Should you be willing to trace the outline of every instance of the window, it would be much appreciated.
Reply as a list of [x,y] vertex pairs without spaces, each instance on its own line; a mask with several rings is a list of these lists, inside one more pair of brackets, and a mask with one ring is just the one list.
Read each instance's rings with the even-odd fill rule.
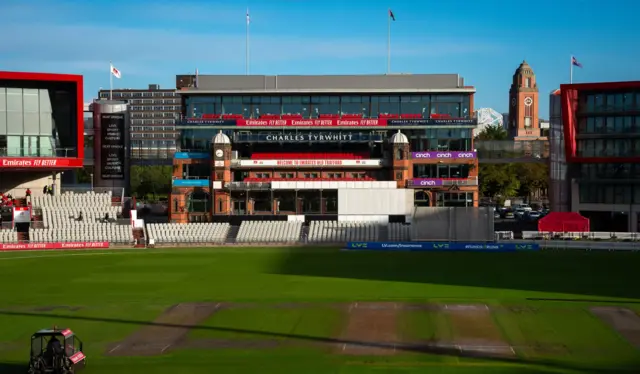
[[224,211],[223,206],[224,204],[223,199],[219,199],[218,202],[218,212],[222,212]]
[[530,129],[532,126],[532,118],[530,117],[525,117],[524,125],[526,129]]
[[525,88],[530,88],[531,86],[531,78],[527,78],[529,77],[525,78]]
[[368,96],[352,96],[343,96],[341,99],[341,114],[354,114],[361,115],[364,117],[369,117],[370,97]]
[[396,172],[396,180],[402,180],[403,178],[402,172]]
[[216,172],[216,180],[218,180],[219,181],[224,179],[224,173],[222,172]]
[[335,115],[340,115],[340,96],[317,96],[311,98],[312,102],[316,101],[312,106],[311,116],[316,118],[320,115],[326,115],[330,114]]

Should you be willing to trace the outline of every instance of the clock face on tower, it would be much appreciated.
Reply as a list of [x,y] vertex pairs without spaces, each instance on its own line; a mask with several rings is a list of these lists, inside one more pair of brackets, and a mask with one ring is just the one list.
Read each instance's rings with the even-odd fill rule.
[[530,97],[526,97],[524,100],[524,104],[527,106],[531,106],[533,102],[533,99]]
[[219,149],[215,151],[215,156],[219,158],[222,158],[223,156],[223,150]]
[[516,105],[516,98],[512,98],[511,101],[511,105],[514,106]]

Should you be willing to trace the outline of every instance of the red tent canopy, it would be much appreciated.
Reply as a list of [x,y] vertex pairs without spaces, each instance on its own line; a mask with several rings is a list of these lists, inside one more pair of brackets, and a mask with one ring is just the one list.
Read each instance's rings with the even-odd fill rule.
[[552,212],[538,221],[538,231],[543,232],[590,232],[590,222],[588,218],[582,216],[578,213],[574,212]]

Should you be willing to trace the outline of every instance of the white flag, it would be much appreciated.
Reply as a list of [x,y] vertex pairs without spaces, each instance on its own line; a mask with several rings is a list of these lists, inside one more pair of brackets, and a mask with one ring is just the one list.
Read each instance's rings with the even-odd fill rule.
[[249,10],[247,7],[246,20],[248,26],[250,23],[250,19]]
[[119,79],[121,78],[121,72],[111,64],[110,67],[111,74],[113,74],[113,76]]

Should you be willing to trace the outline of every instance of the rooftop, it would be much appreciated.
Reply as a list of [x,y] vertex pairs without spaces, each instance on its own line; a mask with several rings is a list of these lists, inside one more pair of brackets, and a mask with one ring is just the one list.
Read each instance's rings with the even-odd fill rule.
[[476,89],[464,85],[464,79],[457,74],[393,74],[389,75],[197,75],[176,75],[176,86],[182,94],[210,93],[214,94],[227,93],[433,93],[473,93]]

